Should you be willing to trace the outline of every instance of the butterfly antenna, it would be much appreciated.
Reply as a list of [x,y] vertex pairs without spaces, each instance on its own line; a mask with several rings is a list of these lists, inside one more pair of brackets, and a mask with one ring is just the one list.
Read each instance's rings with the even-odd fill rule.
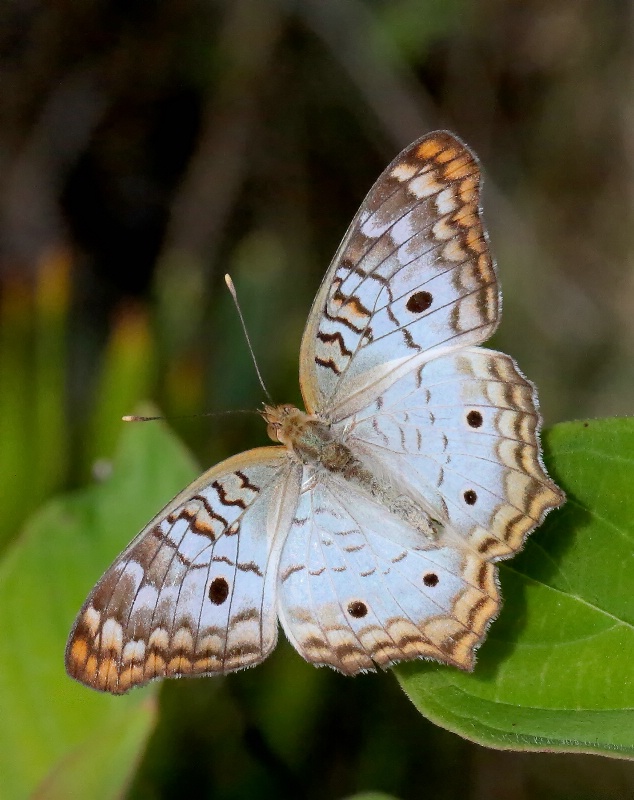
[[237,294],[232,280],[229,274],[225,274],[224,278],[227,286],[232,296],[235,306],[237,310],[242,327],[247,343],[255,369],[259,381],[262,388],[270,402],[274,402],[264,382],[259,369],[243,316],[237,297]]
[[206,416],[225,416],[229,414],[255,414],[259,416],[259,412],[252,410],[229,410],[217,412],[207,412],[196,414],[192,414],[172,416],[153,416],[131,415],[126,415],[122,417],[122,421],[129,422],[144,422],[161,420],[168,421],[179,419],[191,419]]

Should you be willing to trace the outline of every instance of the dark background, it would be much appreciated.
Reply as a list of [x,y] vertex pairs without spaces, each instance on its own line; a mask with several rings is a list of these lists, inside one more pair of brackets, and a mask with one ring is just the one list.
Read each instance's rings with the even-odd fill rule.
[[[464,138],[480,156],[486,176],[483,204],[504,292],[504,321],[492,344],[512,354],[539,389],[546,424],[573,418],[631,413],[634,352],[634,8],[627,2],[509,0],[269,0],[130,2],[24,0],[0,5],[0,462],[10,460],[15,500],[4,516],[1,542],[9,543],[28,514],[56,490],[82,485],[111,457],[119,418],[142,398],[152,399],[167,416],[257,407],[263,399],[222,275],[231,271],[264,377],[275,400],[301,403],[297,381],[298,344],[313,295],[351,218],[376,176],[403,146],[430,130],[446,126]],[[389,673],[352,679],[308,667],[284,643],[266,665],[225,680],[169,683],[162,689],[160,722],[129,795],[134,798],[341,797],[366,788],[391,792],[402,798],[617,798],[634,796],[634,770],[626,763],[588,756],[497,753],[463,741],[420,718]],[[174,426],[205,465],[244,448],[264,443],[264,428],[254,415],[174,420]]]

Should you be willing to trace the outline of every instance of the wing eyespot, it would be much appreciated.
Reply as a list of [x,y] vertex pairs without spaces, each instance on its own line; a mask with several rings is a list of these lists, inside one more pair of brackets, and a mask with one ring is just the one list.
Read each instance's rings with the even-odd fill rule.
[[476,410],[472,410],[468,412],[466,419],[469,426],[473,428],[477,428],[481,427],[483,423],[483,419],[482,414]]
[[211,602],[216,605],[222,605],[226,600],[229,594],[229,585],[226,579],[222,577],[216,577],[211,583],[208,591],[208,595]]
[[351,601],[348,606],[348,611],[351,616],[355,618],[362,618],[367,615],[368,611],[366,604],[360,601]]
[[407,310],[416,314],[421,313],[429,308],[433,302],[433,298],[432,294],[426,291],[419,291],[412,294],[408,299],[406,305]]
[[474,505],[477,500],[477,493],[471,489],[464,492],[463,497],[465,502],[469,505]]
[[428,587],[432,588],[436,586],[439,582],[439,578],[437,574],[432,572],[429,572],[423,575],[423,583]]

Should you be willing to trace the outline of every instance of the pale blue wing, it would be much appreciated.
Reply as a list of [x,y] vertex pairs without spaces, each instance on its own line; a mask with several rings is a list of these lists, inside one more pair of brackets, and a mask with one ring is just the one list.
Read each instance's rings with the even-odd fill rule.
[[520,548],[526,536],[540,523],[547,512],[562,503],[565,496],[549,478],[542,463],[539,441],[540,420],[534,386],[523,376],[510,356],[481,348],[466,348],[456,353],[440,357],[405,375],[356,414],[334,426],[333,433],[343,436],[346,444],[367,468],[385,478],[418,504],[433,519],[438,521],[443,536],[465,542],[486,560],[507,557]]
[[485,341],[497,326],[499,315],[499,295],[495,269],[490,255],[479,210],[480,172],[476,158],[459,139],[447,132],[435,132],[410,145],[385,170],[364,201],[333,260],[315,300],[302,341],[300,361],[301,387],[308,412],[318,412],[332,420],[342,419],[367,404],[367,397],[379,394],[400,375],[448,351]]
[[366,494],[334,475],[309,481],[301,493],[296,513],[282,552],[279,570],[278,614],[290,642],[305,659],[317,665],[329,665],[348,675],[416,658],[431,658],[468,669],[472,668],[474,651],[498,609],[498,594],[493,567],[465,548],[445,546],[422,536]]

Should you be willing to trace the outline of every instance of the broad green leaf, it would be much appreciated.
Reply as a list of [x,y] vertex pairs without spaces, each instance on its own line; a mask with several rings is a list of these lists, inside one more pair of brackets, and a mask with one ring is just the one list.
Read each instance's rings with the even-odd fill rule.
[[551,474],[567,493],[567,504],[550,515],[540,530],[530,536],[523,553],[499,566],[504,607],[498,620],[493,623],[472,675],[448,667],[418,662],[397,668],[399,681],[420,712],[439,725],[481,744],[504,749],[578,751],[634,759],[634,419],[608,419],[560,424],[545,435],[546,462]]
[[66,800],[70,798],[119,798],[130,783],[146,740],[156,721],[157,704],[153,692],[146,702],[135,704],[132,712],[122,713],[110,724],[98,729],[78,746],[59,759],[52,770],[32,795],[37,800]]
[[126,785],[155,721],[155,686],[120,697],[99,694],[72,681],[64,671],[64,648],[74,618],[89,590],[118,553],[150,517],[195,475],[194,465],[182,446],[159,424],[126,425],[111,475],[105,482],[51,502],[31,521],[0,563],[0,746],[1,796],[21,799],[37,791],[39,796],[118,797]]

